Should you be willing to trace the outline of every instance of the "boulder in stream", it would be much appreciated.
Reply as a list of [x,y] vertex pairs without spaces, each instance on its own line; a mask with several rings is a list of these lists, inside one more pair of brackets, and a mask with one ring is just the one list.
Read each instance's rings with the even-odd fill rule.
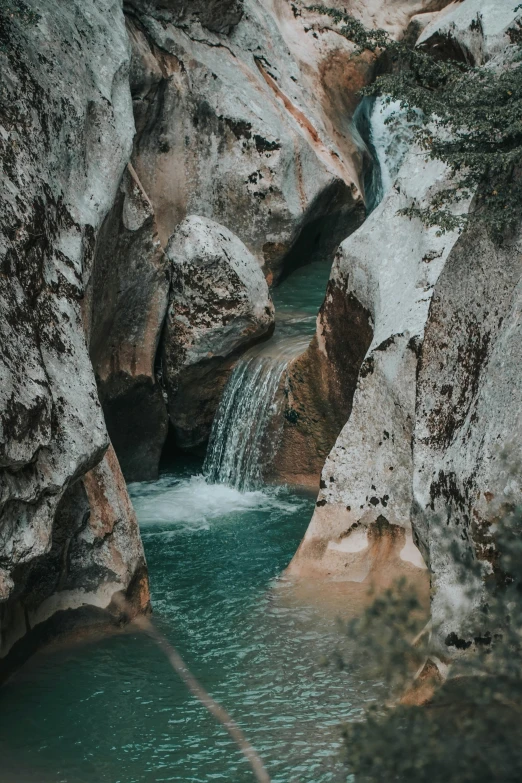
[[163,346],[163,376],[168,398],[169,414],[177,446],[187,450],[206,444],[217,405],[227,378],[240,352],[256,342],[271,335],[274,325],[274,310],[265,278],[256,260],[239,238],[226,228],[207,218],[190,216],[181,223],[168,244],[166,254],[172,266],[172,283]]

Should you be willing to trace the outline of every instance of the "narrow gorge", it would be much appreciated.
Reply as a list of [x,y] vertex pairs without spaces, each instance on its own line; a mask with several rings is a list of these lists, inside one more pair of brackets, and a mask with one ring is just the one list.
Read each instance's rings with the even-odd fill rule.
[[[522,505],[522,356],[522,217],[500,230],[481,218],[492,195],[469,183],[445,206],[460,166],[435,155],[453,130],[397,95],[370,89],[382,79],[402,79],[395,43],[473,79],[520,72],[522,7],[508,0],[333,0],[321,6],[290,0],[0,0],[0,721],[0,783],[147,783],[155,781],[253,781],[248,762],[225,731],[174,676],[165,655],[141,629],[148,616],[207,690],[231,713],[261,756],[273,783],[356,781],[340,757],[342,723],[361,722],[369,707],[390,700],[384,677],[344,663],[358,646],[338,626],[361,617],[375,595],[391,595],[398,583],[414,591],[430,643],[414,681],[444,683],[460,660],[482,652],[496,636],[487,615],[507,581],[498,526]],[[521,138],[520,120],[506,114],[506,137]],[[519,200],[520,160],[512,153],[513,191]]]

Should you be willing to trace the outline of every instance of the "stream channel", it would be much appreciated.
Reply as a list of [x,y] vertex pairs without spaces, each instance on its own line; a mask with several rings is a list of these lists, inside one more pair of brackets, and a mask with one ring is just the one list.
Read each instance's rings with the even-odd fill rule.
[[[334,623],[344,604],[342,595],[323,595],[321,584],[295,584],[282,574],[297,549],[313,513],[315,495],[284,487],[241,487],[204,481],[202,463],[186,460],[165,466],[158,481],[131,485],[130,492],[140,522],[150,575],[154,620],[205,687],[232,714],[264,760],[273,783],[323,783],[347,780],[339,758],[342,721],[356,719],[367,703],[383,697],[379,683],[364,682],[355,670],[322,665],[322,661],[344,642]],[[3,687],[0,697],[0,783],[158,783],[165,781],[248,783],[254,779],[249,767],[225,731],[188,692],[153,641],[134,631],[39,654]],[[323,299],[330,265],[318,262],[299,269],[273,293],[278,317],[275,339],[308,341],[314,332],[316,314]]]

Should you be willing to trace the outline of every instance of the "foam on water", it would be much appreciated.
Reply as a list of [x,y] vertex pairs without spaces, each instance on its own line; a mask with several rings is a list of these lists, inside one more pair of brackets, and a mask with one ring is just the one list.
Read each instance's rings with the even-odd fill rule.
[[275,510],[283,514],[296,512],[296,497],[290,498],[283,487],[266,488],[259,490],[242,492],[235,488],[221,483],[215,484],[209,483],[201,474],[182,479],[171,474],[161,477],[158,481],[132,484],[129,488],[134,507],[142,525],[178,525],[180,530],[195,529],[207,529],[213,520],[238,516],[250,512],[263,512]]

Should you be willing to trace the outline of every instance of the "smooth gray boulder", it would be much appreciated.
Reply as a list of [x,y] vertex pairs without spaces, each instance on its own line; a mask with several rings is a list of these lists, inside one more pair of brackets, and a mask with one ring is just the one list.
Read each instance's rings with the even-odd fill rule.
[[172,266],[172,284],[163,345],[163,374],[169,402],[169,414],[177,445],[183,448],[192,448],[203,445],[207,441],[215,411],[224,385],[239,352],[271,333],[274,325],[274,310],[266,281],[256,260],[241,241],[227,229],[206,218],[191,215],[181,223],[168,244],[166,254]]

